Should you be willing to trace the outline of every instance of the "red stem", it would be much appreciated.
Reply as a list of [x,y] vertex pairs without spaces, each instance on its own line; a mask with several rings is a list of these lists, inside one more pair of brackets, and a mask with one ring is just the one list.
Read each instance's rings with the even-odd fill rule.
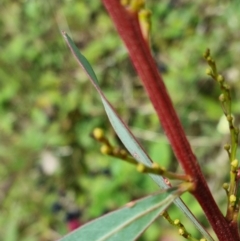
[[192,177],[193,181],[196,185],[195,191],[191,192],[198,201],[206,215],[219,240],[220,241],[240,241],[240,239],[237,228],[226,220],[220,211],[208,187],[195,156],[192,151],[180,122],[164,84],[157,67],[152,57],[149,49],[142,35],[139,25],[137,14],[127,10],[121,5],[119,0],[102,0],[102,1],[110,15],[117,29],[128,50],[130,57],[135,68],[142,81],[145,88],[155,109],[167,136],[170,142],[177,159],[183,168],[186,174]]

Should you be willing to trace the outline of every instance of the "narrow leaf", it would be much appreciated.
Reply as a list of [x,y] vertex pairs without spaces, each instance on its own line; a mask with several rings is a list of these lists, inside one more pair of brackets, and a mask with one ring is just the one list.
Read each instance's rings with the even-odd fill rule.
[[174,187],[161,192],[136,201],[132,202],[121,209],[110,213],[95,220],[81,227],[75,231],[64,237],[59,241],[77,241],[81,240],[108,241],[136,240],[157,217],[165,211],[174,200],[178,196],[182,194],[185,190],[180,192],[178,188]]
[[[87,59],[81,54],[76,46],[69,36],[63,31],[63,36],[71,51],[80,65],[86,72],[90,79],[90,80],[98,92],[101,97],[103,104],[109,119],[115,131],[128,151],[129,151],[136,160],[146,165],[151,166],[152,161],[138,141],[136,139],[129,129],[121,119],[116,112],[112,106],[108,101],[103,93],[100,88],[96,75],[93,70]],[[186,206],[180,198],[177,198],[174,202],[177,207],[181,209],[186,216],[193,222],[196,227],[208,241],[213,241],[213,239],[201,225],[195,217],[191,212]],[[169,187],[164,178],[158,175],[150,174],[151,177],[161,188],[166,189]]]

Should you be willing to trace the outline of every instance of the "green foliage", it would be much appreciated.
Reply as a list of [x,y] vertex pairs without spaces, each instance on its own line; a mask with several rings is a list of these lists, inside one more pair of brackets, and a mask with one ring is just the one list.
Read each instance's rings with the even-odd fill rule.
[[[86,74],[88,75],[91,82],[100,96],[106,112],[111,124],[119,138],[122,142],[125,147],[129,152],[135,160],[133,161],[126,158],[122,158],[131,163],[137,164],[137,162],[139,163],[138,167],[141,166],[142,171],[147,168],[151,168],[151,166],[154,171],[153,163],[138,142],[126,125],[123,122],[109,102],[106,98],[101,89],[97,78],[95,73],[87,59],[81,54],[72,40],[64,31],[63,36],[71,51],[81,67],[85,70]],[[210,240],[213,240],[192,214],[193,213],[189,212],[184,203],[182,203],[181,199],[177,199],[174,202],[179,209],[189,218],[196,227],[204,236]],[[165,189],[169,187],[166,182],[162,176],[163,170],[159,165],[158,171],[161,170],[161,173],[152,172],[148,171],[152,179],[157,183],[159,187]],[[111,146],[106,139],[107,151],[101,151],[105,154],[111,154],[113,148]],[[96,139],[101,140],[105,140],[103,132],[98,135],[96,134],[95,129],[93,134]],[[169,175],[165,174],[165,177],[169,177]],[[121,155],[119,157],[121,158]]]
[[[162,160],[155,147],[156,143],[164,141],[163,134],[153,110],[130,64],[125,51],[100,1],[74,0],[49,3],[41,0],[17,1],[2,0],[0,4],[0,51],[0,117],[0,197],[1,209],[0,226],[5,228],[0,230],[0,240],[55,240],[67,232],[63,213],[55,214],[51,212],[51,206],[59,198],[58,191],[65,190],[83,210],[82,223],[105,212],[116,208],[135,198],[138,198],[157,189],[148,177],[136,173],[135,169],[112,159],[99,155],[98,146],[90,136],[94,127],[99,126],[107,130],[111,139],[116,140],[114,133],[110,128],[99,99],[87,81],[87,77],[79,70],[64,44],[59,29],[69,30],[74,40],[93,65],[104,91],[121,115],[133,129],[154,160],[174,171],[178,169],[171,154],[169,146],[162,147],[167,154]],[[185,129],[190,137],[197,156],[219,203],[223,202],[225,195],[219,188],[227,173],[222,167],[227,157],[223,156],[219,150],[225,135],[217,132],[216,126],[220,118],[221,111],[216,102],[218,90],[204,74],[205,64],[200,56],[207,46],[211,48],[233,90],[234,98],[239,99],[239,43],[238,1],[183,1],[156,1],[150,0],[146,2],[153,13],[152,45],[156,60],[164,71],[164,79]],[[42,174],[38,169],[46,150],[59,161],[60,167],[53,175]],[[238,103],[233,104],[233,111],[237,121],[239,117]],[[103,169],[110,169],[111,176],[101,175]],[[210,179],[212,172],[219,181]],[[221,175],[216,174],[215,169],[222,169]],[[101,195],[101,201],[97,202],[95,197]],[[101,187],[108,187],[104,194]],[[151,240],[157,239],[158,231],[155,236]],[[161,219],[161,226],[166,224]],[[162,238],[166,234],[162,231]]]

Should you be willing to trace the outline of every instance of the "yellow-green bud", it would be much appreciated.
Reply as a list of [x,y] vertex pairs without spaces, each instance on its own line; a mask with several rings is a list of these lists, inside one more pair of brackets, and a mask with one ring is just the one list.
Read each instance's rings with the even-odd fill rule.
[[93,131],[93,135],[96,140],[101,140],[104,136],[104,131],[100,128],[95,128]]
[[208,75],[212,75],[212,70],[209,68],[206,69],[206,74]]
[[137,12],[141,10],[143,7],[144,9],[145,1],[143,0],[131,0],[130,3],[130,7],[133,12]]
[[144,172],[146,168],[145,169],[145,165],[140,163],[140,164],[137,165],[137,171],[143,173]]
[[223,87],[227,90],[230,90],[230,86],[224,83]]
[[232,161],[231,164],[232,167],[237,168],[238,166],[238,160],[236,159]]
[[121,4],[124,6],[125,6],[129,5],[130,1],[131,0],[121,0]]
[[222,187],[224,188],[222,189],[228,190],[229,186],[229,184],[227,183],[223,183]]
[[175,219],[174,222],[175,225],[179,225],[180,224],[180,220],[179,219]]
[[112,148],[110,146],[106,145],[102,145],[100,150],[102,154],[108,155],[112,153]]
[[126,157],[128,154],[126,150],[122,149],[121,148],[120,153],[121,157]]
[[155,163],[152,163],[152,169],[153,169],[159,173],[160,175],[164,173],[166,170],[166,169],[162,167],[157,163],[153,162]]
[[183,236],[185,234],[185,230],[181,228],[178,230],[178,231],[181,236]]
[[231,194],[233,195],[230,195],[229,200],[232,206],[233,205],[234,205],[236,201],[236,199],[237,199],[235,195]]
[[226,99],[225,100],[225,95],[222,93],[219,97],[220,102],[224,102]]
[[217,78],[218,83],[219,82],[223,82],[224,81],[224,77],[222,75],[218,75]]
[[165,171],[165,168],[161,167],[158,163],[154,162],[152,164],[152,168],[155,169],[156,169],[160,170]]
[[225,144],[224,147],[225,150],[228,151],[230,150],[230,145],[229,144]]
[[159,164],[155,162],[152,163],[152,168],[157,168],[155,169],[160,168]]
[[145,20],[150,21],[151,15],[152,15],[151,11],[147,9],[144,9],[140,11],[139,14],[139,18]]

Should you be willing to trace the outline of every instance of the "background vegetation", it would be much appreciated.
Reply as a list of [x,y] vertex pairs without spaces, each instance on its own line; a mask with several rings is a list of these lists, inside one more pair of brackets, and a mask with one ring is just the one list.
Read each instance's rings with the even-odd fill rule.
[[[126,51],[100,1],[74,0],[57,1],[23,0],[15,1],[1,0],[0,5],[0,177],[0,228],[0,239],[8,241],[19,240],[29,241],[42,240],[55,240],[67,232],[66,213],[78,206],[81,210],[81,222],[84,223],[132,200],[143,196],[158,189],[149,177],[138,173],[129,165],[100,154],[98,144],[90,137],[94,127],[102,127],[113,142],[120,144],[109,124],[100,100],[83,72],[78,67],[65,45],[60,33],[62,29],[70,34],[96,71],[102,87],[107,96],[142,143],[152,158],[171,170],[180,170],[177,164],[152,107],[128,58]],[[240,119],[239,101],[240,97],[240,43],[239,1],[192,1],[188,0],[168,1],[159,1],[147,0],[147,6],[152,10],[152,45],[153,53],[183,125],[204,172],[209,180],[209,184],[224,213],[225,196],[221,186],[228,174],[226,166],[227,156],[222,147],[228,138],[220,106],[217,101],[219,93],[218,86],[204,74],[206,66],[201,54],[209,47],[232,88],[236,122]],[[183,240],[180,236],[169,231],[172,227],[161,218],[142,236],[142,240],[161,240],[170,235],[177,240]],[[199,207],[194,202],[189,195],[184,195],[185,200],[191,205],[191,210],[207,225]],[[56,204],[62,201],[63,197],[67,203],[65,211],[55,212]],[[173,209],[173,215],[185,219]]]

